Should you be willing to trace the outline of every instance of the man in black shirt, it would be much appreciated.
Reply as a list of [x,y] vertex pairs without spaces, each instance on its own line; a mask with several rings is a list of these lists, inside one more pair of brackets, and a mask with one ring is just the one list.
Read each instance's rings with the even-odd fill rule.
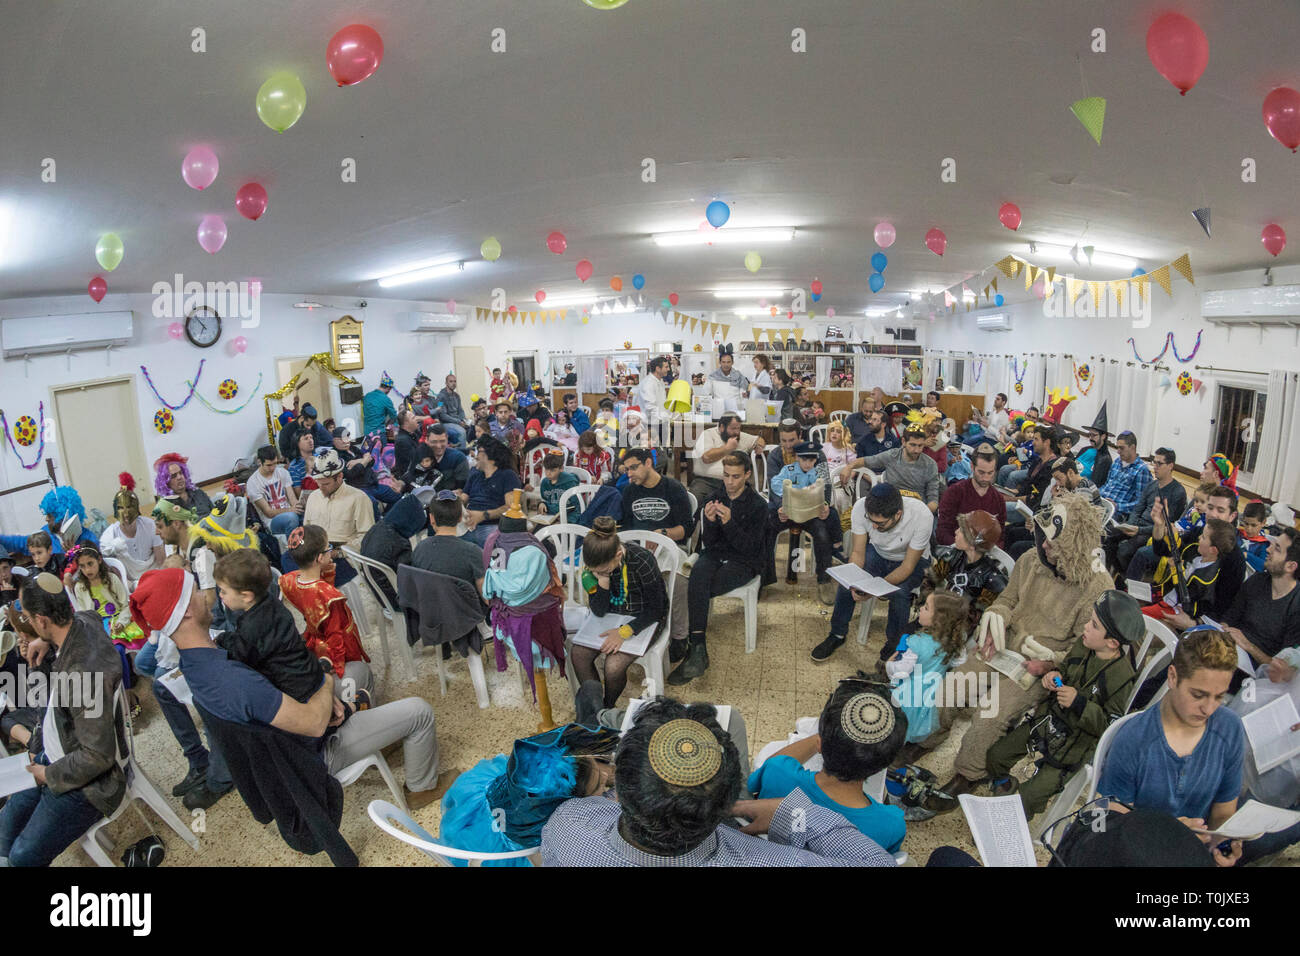
[[419,422],[415,414],[406,408],[398,416],[399,429],[394,442],[394,463],[393,474],[402,479],[409,471],[418,451],[418,440]]
[[693,526],[693,517],[687,492],[677,480],[660,475],[655,468],[652,450],[643,448],[628,448],[623,458],[629,483],[623,492],[622,515],[622,529],[653,531],[663,534],[675,541],[682,542],[688,537]]
[[1253,658],[1256,665],[1266,663],[1286,647],[1300,645],[1300,592],[1297,588],[1297,576],[1300,571],[1300,533],[1291,528],[1282,528],[1277,535],[1268,534],[1269,545],[1263,572],[1254,574],[1242,585],[1222,622],[1228,635]]

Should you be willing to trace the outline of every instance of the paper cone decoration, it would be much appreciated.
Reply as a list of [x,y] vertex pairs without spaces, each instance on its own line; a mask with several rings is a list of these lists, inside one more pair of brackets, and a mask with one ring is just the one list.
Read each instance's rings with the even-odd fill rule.
[[1198,394],[1202,391],[1203,381],[1199,379],[1192,379],[1193,392]]
[[802,347],[803,338],[805,333],[803,329],[797,329],[793,331],[798,346]]
[[1184,254],[1171,263],[1172,268],[1179,272],[1188,282],[1194,284],[1194,278],[1188,254]]
[[1081,251],[1080,246],[1076,243],[1070,251],[1070,256],[1076,264],[1080,264],[1080,257]]
[[1117,280],[1111,283],[1116,299],[1117,307],[1122,310],[1124,306],[1124,295],[1126,283],[1122,280]]
[[[999,269],[1008,279],[1015,275],[1014,260],[1012,256],[1008,255],[1001,260],[995,263],[995,267]],[[992,284],[996,291],[996,277]]]
[[1211,238],[1211,209],[1208,207],[1204,207],[1193,210],[1192,214],[1204,232],[1207,238]]
[[998,290],[998,281],[996,277],[991,280],[990,286],[995,294]]
[[691,333],[694,334],[697,324],[698,319],[692,316],[689,320],[689,328]]
[[754,327],[752,331],[753,338],[756,346],[760,344],[760,339],[764,332],[762,328]]
[[1028,291],[1032,288],[1033,284],[1036,279],[1037,269],[1031,265],[1027,265],[1024,274],[1024,282],[1025,290]]
[[1093,254],[1095,250],[1094,246],[1089,245],[1082,247],[1082,250],[1088,260],[1090,266],[1092,264]]
[[1047,284],[1050,286],[1055,283],[1056,267],[1052,266],[1047,269]]
[[1069,301],[1073,304],[1086,287],[1084,282],[1068,275],[1065,280]]
[[1097,281],[1090,281],[1087,283],[1093,302],[1094,308],[1100,309],[1104,303],[1102,296],[1103,283]]
[[721,341],[725,342],[728,340],[729,336],[730,325],[723,324],[721,327]]
[[680,413],[689,412],[692,408],[692,390],[689,380],[685,378],[677,378],[669,388],[666,398],[665,407],[669,412]]
[[1070,108],[1076,117],[1099,146],[1101,141],[1105,116],[1106,100],[1101,97],[1088,97],[1074,102]]
[[1162,375],[1159,383],[1159,387],[1169,389],[1173,384],[1172,380],[1168,374]]
[[1159,284],[1168,295],[1172,295],[1171,284],[1170,266],[1166,265],[1147,274],[1148,276]]

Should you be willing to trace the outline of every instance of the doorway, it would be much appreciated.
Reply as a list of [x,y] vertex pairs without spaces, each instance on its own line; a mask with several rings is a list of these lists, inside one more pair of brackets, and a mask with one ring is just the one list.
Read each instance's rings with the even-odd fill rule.
[[1239,470],[1238,482],[1240,487],[1249,487],[1257,462],[1260,444],[1264,437],[1267,392],[1247,387],[1219,385],[1217,389],[1216,409],[1212,445],[1206,455],[1221,451]]
[[510,362],[510,370],[517,377],[519,390],[530,390],[538,379],[536,372],[535,354],[530,352],[520,354],[510,353],[508,357]]
[[[332,386],[336,382],[318,366],[313,365],[309,367],[310,355],[297,358],[284,358],[276,360],[278,382],[277,389],[288,383],[294,376],[305,371],[306,385],[300,380],[301,387],[298,391],[299,406],[310,403],[317,409],[319,421],[323,421],[334,416]],[[293,395],[285,395],[281,402],[285,408],[293,408]],[[361,433],[359,427],[351,427],[353,435]]]
[[50,389],[61,469],[60,481],[77,489],[88,513],[96,507],[112,522],[112,501],[120,486],[117,477],[121,471],[129,471],[135,479],[143,510],[148,513],[153,481],[144,452],[134,375],[61,386]]

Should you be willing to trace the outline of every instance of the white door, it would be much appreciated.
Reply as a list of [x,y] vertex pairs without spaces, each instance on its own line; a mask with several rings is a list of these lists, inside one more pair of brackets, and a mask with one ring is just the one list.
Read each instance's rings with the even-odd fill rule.
[[476,394],[487,399],[487,373],[483,348],[479,346],[454,346],[453,353],[455,372],[457,379],[457,390],[462,397],[466,415],[469,416],[470,396]]
[[59,482],[76,487],[88,512],[96,507],[112,522],[112,504],[119,487],[118,474],[128,470],[134,477],[143,512],[149,513],[153,482],[144,453],[134,376],[65,385],[50,390],[55,413],[56,437],[60,453]]

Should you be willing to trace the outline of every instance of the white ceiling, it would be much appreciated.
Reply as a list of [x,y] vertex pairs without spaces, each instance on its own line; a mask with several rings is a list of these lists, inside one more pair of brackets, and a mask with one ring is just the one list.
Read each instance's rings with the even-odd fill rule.
[[[1029,257],[1026,240],[1055,238],[1139,256],[1150,269],[1188,251],[1198,273],[1265,266],[1259,228],[1279,220],[1293,235],[1279,262],[1300,262],[1300,159],[1270,138],[1261,119],[1262,98],[1275,85],[1300,86],[1300,4],[1278,0],[1181,3],[1210,37],[1210,67],[1184,98],[1153,69],[1144,50],[1147,25],[1169,5],[1144,2],[852,0],[636,0],[604,13],[575,0],[412,0],[248,2],[62,0],[10,7],[0,39],[0,202],[11,210],[11,236],[0,258],[0,296],[80,292],[98,270],[92,253],[99,233],[116,230],[126,242],[125,262],[107,278],[111,292],[143,291],[178,272],[190,280],[262,279],[265,291],[376,296],[375,278],[411,262],[477,257],[481,239],[495,234],[505,249],[500,262],[392,292],[406,298],[481,304],[498,285],[523,307],[540,287],[555,295],[579,289],[573,266],[584,255],[595,263],[594,287],[642,272],[651,302],[677,291],[683,311],[721,308],[707,290],[726,282],[826,286],[819,310],[860,311],[905,290],[949,286],[1011,252]],[[694,228],[714,196],[732,205],[731,227],[788,222],[801,230],[796,241],[760,247],[764,268],[751,277],[742,264],[745,246],[656,248],[649,233]],[[325,43],[336,29],[359,20],[381,32],[387,52],[378,73],[356,87],[337,89],[325,69]],[[295,70],[308,90],[307,111],[294,128],[277,135],[254,114],[254,94],[270,72]],[[180,180],[181,158],[198,142],[212,145],[222,162],[217,183],[201,194]],[[884,219],[897,226],[884,296],[867,290],[873,226]],[[1110,102],[1099,148],[1067,109],[1084,84]],[[251,178],[269,189],[269,212],[255,224],[235,213],[234,191]],[[194,240],[198,220],[207,212],[225,213],[230,239],[215,257]],[[926,250],[921,237],[933,225],[946,230],[950,248],[941,260]],[[1015,235],[997,223],[998,206],[1018,202],[1025,222]],[[1213,239],[1205,238],[1189,211],[1205,204],[1213,209]],[[569,250],[557,258],[543,244],[552,228],[567,233]],[[1258,183],[1240,182],[1242,157],[1258,160]],[[1088,51],[1093,27],[1107,30],[1108,53]],[[190,30],[206,28],[207,53],[190,52]],[[642,158],[657,160],[658,183],[641,183]],[[944,157],[957,159],[957,183],[939,182]],[[808,53],[789,51],[794,27],[807,30]],[[358,182],[339,181],[344,157],[357,160]],[[506,30],[507,53],[488,51],[494,27]],[[44,157],[57,160],[57,183],[39,180]],[[1084,270],[1084,278],[1116,278],[1115,270]]]

